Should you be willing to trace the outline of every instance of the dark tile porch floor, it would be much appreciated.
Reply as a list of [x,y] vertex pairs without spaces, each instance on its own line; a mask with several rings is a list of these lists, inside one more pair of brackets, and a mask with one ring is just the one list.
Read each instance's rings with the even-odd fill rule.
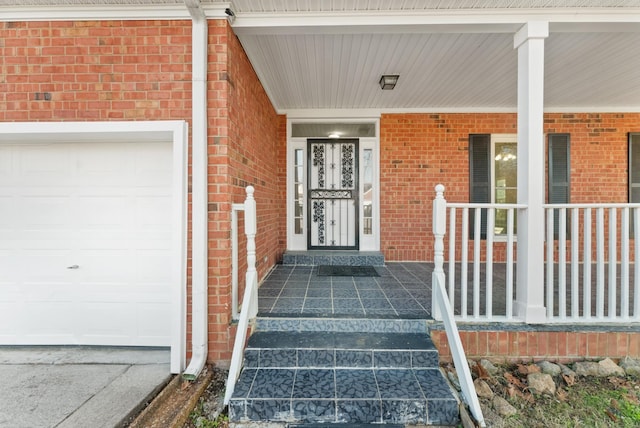
[[268,317],[313,317],[386,318],[427,319],[431,318],[431,279],[432,265],[425,263],[389,263],[384,266],[374,266],[380,277],[318,276],[318,266],[300,266],[278,265],[272,270],[259,289],[259,316]]

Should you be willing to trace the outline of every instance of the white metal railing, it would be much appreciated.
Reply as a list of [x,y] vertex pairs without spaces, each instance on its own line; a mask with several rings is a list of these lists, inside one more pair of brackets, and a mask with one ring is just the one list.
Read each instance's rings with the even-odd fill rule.
[[444,262],[444,238],[446,231],[446,202],[443,196],[444,186],[438,185],[436,189],[436,198],[433,202],[433,231],[435,239],[434,248],[434,270],[432,276],[432,296],[434,307],[434,318],[443,321],[449,345],[461,388],[462,395],[472,414],[481,427],[486,426],[464,351],[445,286],[445,276],[443,268]]
[[233,311],[237,317],[238,312],[237,297],[237,211],[244,210],[245,216],[245,232],[247,239],[247,267],[244,296],[239,314],[237,329],[225,392],[224,405],[228,404],[231,397],[242,366],[243,354],[250,320],[256,317],[258,310],[258,281],[256,267],[256,245],[255,240],[257,229],[256,204],[253,194],[255,189],[249,185],[246,189],[247,196],[242,208],[238,205],[234,205],[232,221],[232,232],[234,249],[233,267],[236,272],[234,280],[235,297]]
[[546,266],[545,283],[547,319],[551,322],[627,322],[640,320],[640,233],[639,214],[640,204],[549,204],[544,206],[546,210]]
[[[439,213],[434,212],[434,221],[442,222],[448,235],[448,267],[447,282],[449,303],[457,319],[468,321],[516,321],[513,316],[515,252],[515,222],[517,210],[526,209],[525,204],[447,203],[443,196],[445,207]],[[495,221],[497,212],[506,217],[506,227],[496,236]],[[494,257],[497,250],[503,253],[498,257]],[[497,268],[500,272],[499,278],[494,274]],[[500,289],[494,294],[494,286]]]

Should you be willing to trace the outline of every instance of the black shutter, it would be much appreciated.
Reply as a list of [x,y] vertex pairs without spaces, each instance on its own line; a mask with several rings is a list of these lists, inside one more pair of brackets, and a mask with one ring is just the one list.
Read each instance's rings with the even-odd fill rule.
[[[549,134],[548,139],[548,202],[551,204],[569,204],[570,182],[570,138],[569,134]],[[559,213],[556,209],[554,213],[554,237],[557,238],[559,231]],[[570,211],[567,215],[566,233],[569,235],[569,229]]]
[[629,173],[629,203],[640,203],[640,133],[629,133],[628,139],[629,143],[629,163],[628,167]]
[[[490,195],[491,189],[490,177],[491,177],[490,141],[491,139],[489,134],[473,134],[469,136],[470,176],[470,203],[489,203],[491,199]],[[486,210],[482,210],[481,227],[481,237],[486,240]],[[472,210],[470,214],[470,232],[472,237],[474,232],[474,211]]]

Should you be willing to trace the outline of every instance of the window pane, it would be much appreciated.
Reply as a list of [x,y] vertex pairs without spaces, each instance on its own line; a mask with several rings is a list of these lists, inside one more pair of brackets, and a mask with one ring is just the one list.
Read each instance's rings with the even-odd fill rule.
[[372,217],[373,209],[372,205],[373,185],[373,149],[365,149],[363,152],[363,193],[362,197],[363,211],[363,232],[365,235],[369,235],[373,234],[373,221]]
[[[514,142],[496,142],[494,148],[494,175],[495,179],[494,188],[494,202],[500,204],[513,204],[517,203],[517,144]],[[494,233],[497,235],[502,235],[507,233],[507,210],[496,210]],[[516,231],[514,214],[514,233]]]
[[314,137],[319,138],[352,138],[375,137],[376,130],[375,123],[292,123],[292,137],[297,138],[301,137],[310,138]]
[[509,187],[513,188],[517,187],[517,148],[516,143],[495,143],[495,182],[496,188],[501,187]]
[[294,234],[303,234],[304,210],[304,199],[305,195],[304,182],[304,149],[296,149],[294,152],[294,202]]

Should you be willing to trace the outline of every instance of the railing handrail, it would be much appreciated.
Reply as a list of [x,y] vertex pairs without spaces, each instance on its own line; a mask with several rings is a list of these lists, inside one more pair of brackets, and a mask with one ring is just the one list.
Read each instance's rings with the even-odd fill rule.
[[248,328],[249,324],[249,320],[256,317],[258,308],[258,297],[257,290],[258,286],[256,266],[256,249],[255,238],[257,230],[256,203],[253,196],[254,189],[251,185],[246,188],[247,197],[244,203],[245,219],[245,233],[247,237],[247,268],[245,289],[242,306],[239,317],[237,329],[226,386],[226,390],[223,404],[227,405],[233,393],[242,365],[242,361]]
[[543,204],[543,208],[548,209],[560,209],[564,208],[568,209],[577,208],[595,208],[593,209],[602,208],[640,208],[640,203],[578,203],[576,204]]
[[446,202],[446,208],[486,208],[509,209],[526,209],[528,206],[525,204],[515,204],[493,203],[458,203]]
[[434,249],[434,271],[432,275],[432,296],[435,304],[434,319],[442,318],[452,356],[464,399],[481,428],[486,426],[464,351],[457,327],[445,288],[444,257],[444,238],[446,231],[446,213],[447,203],[443,196],[444,186],[440,184],[436,186],[436,197],[433,202],[433,233],[435,238]]

